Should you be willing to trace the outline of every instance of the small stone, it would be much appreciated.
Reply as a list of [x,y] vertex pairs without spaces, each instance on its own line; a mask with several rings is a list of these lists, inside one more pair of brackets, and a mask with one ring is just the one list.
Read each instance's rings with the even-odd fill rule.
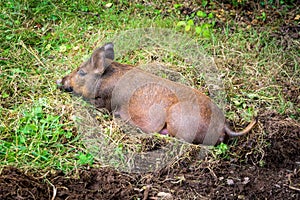
[[234,185],[234,181],[231,179],[227,179],[227,184],[230,185]]
[[112,7],[113,3],[108,3],[104,6],[107,8],[108,8]]
[[245,185],[249,183],[250,181],[249,177],[245,177],[243,183]]
[[160,192],[156,195],[159,197],[166,200],[172,200],[173,198],[172,194],[164,192]]

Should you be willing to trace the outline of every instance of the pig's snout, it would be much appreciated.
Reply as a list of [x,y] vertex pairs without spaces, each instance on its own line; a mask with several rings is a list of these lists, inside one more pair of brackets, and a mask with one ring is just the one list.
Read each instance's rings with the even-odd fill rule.
[[60,79],[56,81],[57,86],[60,87],[62,84],[62,79]]
[[64,79],[60,79],[56,81],[56,83],[58,88],[63,90],[67,92],[72,92],[73,90],[73,89],[70,85],[68,79],[62,78]]

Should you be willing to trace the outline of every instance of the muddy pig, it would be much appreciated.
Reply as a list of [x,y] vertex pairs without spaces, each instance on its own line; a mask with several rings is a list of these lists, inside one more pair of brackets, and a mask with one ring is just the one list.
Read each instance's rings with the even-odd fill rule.
[[195,89],[189,87],[151,74],[133,66],[114,62],[114,48],[112,43],[108,43],[103,46],[95,50],[90,58],[74,71],[57,82],[59,88],[65,91],[74,93],[82,96],[99,108],[105,108],[123,120],[139,128],[146,133],[156,133],[166,134],[183,140],[187,142],[196,144],[213,145],[223,142],[225,138],[244,135],[250,131],[257,121],[254,120],[243,130],[239,132],[234,132],[226,125],[224,116],[221,110],[212,101],[209,97]]

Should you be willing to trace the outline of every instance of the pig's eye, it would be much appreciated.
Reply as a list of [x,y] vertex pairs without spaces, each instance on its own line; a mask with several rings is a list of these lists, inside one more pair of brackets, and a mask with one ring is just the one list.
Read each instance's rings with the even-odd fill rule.
[[77,73],[81,76],[85,76],[87,74],[84,70],[80,69]]

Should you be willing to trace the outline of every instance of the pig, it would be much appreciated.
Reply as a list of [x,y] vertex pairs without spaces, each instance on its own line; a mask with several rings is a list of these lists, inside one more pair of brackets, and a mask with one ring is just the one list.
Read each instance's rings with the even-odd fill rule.
[[189,143],[208,145],[215,145],[225,141],[229,137],[241,136],[247,134],[253,127],[257,123],[255,118],[246,128],[238,132],[232,131],[225,122],[225,118],[223,113],[209,97],[197,90],[182,84],[159,77],[131,65],[123,64],[114,61],[114,47],[113,43],[106,43],[105,45],[95,50],[89,59],[68,75],[57,81],[58,88],[64,91],[73,93],[81,96],[92,103],[98,108],[105,108],[117,117],[139,128],[146,133],[160,133],[175,137]]

